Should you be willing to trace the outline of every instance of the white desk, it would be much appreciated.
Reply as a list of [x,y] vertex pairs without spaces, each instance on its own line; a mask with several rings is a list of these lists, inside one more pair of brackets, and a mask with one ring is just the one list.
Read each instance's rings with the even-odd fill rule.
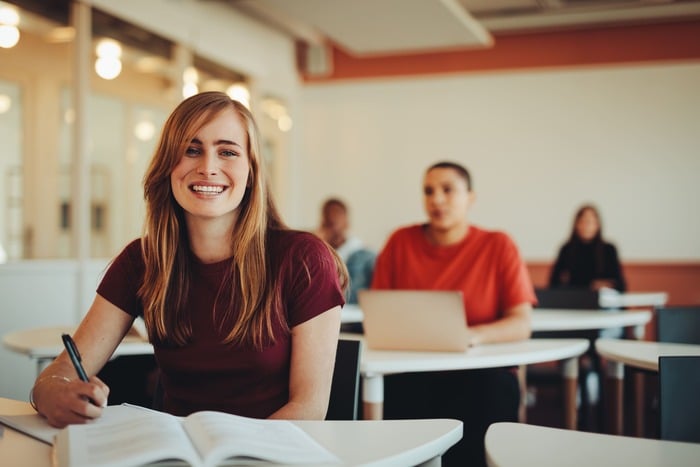
[[[75,327],[52,326],[19,331],[3,336],[3,345],[13,351],[26,355],[31,359],[36,361],[37,369],[37,375],[42,371],[44,367],[60,354],[64,349],[61,337],[61,333],[74,333]],[[153,354],[153,346],[137,335],[128,334],[123,340],[113,354],[112,358],[124,355],[142,355]]]
[[[475,369],[517,366],[543,362],[564,360],[563,373],[565,389],[565,426],[575,429],[577,424],[576,413],[576,393],[578,374],[578,357],[588,349],[590,343],[585,339],[533,339],[519,342],[483,345],[472,348],[465,352],[421,352],[373,350],[364,345],[360,364],[363,386],[363,413],[365,419],[381,419],[383,415],[383,406],[384,396],[383,379],[384,375],[393,373]],[[344,335],[344,337],[362,339],[359,335]]]
[[[662,356],[687,355],[700,356],[700,345],[696,345],[615,339],[606,339],[602,338],[595,341],[595,348],[599,355],[608,360],[607,372],[610,382],[611,402],[612,432],[616,434],[623,434],[623,400],[624,366],[628,365],[637,368],[650,371],[658,371],[658,358]],[[641,436],[642,428],[641,421],[637,427],[637,434]],[[642,414],[638,406],[638,415],[641,419]],[[638,400],[641,395],[637,394]]]
[[620,293],[613,289],[602,289],[599,294],[599,306],[603,308],[645,307],[660,307],[666,305],[668,298],[668,294],[664,292],[652,292]]
[[519,467],[523,466],[556,467],[564,466],[573,467],[617,467],[624,466],[647,467],[674,467],[697,466],[700,458],[700,444],[628,437],[568,430],[532,425],[502,422],[492,424],[487,431],[485,438],[485,444],[487,463],[490,467]]
[[[624,311],[620,310],[585,310],[563,309],[534,309],[532,315],[532,331],[534,332],[602,329],[635,326],[635,335],[643,335],[644,327],[652,318],[652,312],[647,310]],[[348,305],[342,309],[341,319],[342,323],[358,323],[363,321],[363,312],[357,305]]]
[[[606,311],[613,311],[609,309],[619,309],[627,307],[655,307],[664,306],[667,302],[668,294],[664,292],[654,292],[622,293],[612,290],[613,291],[601,292],[599,298],[599,306]],[[355,304],[346,304],[342,311],[341,321],[345,323],[358,323],[363,321],[363,313],[359,306]],[[600,329],[610,327],[621,327],[606,324],[603,328],[596,325],[592,327],[588,324],[580,324],[587,327],[576,327],[573,329]],[[580,313],[587,310],[559,310],[549,309],[546,311],[561,312],[566,315],[570,312]],[[537,322],[533,318],[533,331],[548,330],[553,329],[536,329]],[[622,324],[622,326],[627,326],[638,325],[635,323],[630,324]],[[535,315],[541,310],[535,309]],[[567,318],[567,316],[561,316],[562,320]],[[548,326],[547,319],[543,325]],[[604,311],[602,310],[591,310],[594,311]]]
[[[364,347],[361,359],[361,372],[363,383],[363,417],[368,420],[382,419],[383,405],[383,375],[392,373],[491,368],[507,366],[517,366],[543,362],[563,360],[562,370],[565,390],[565,426],[576,429],[576,391],[578,375],[578,357],[588,349],[589,343],[584,339],[536,339],[513,343],[485,345],[473,348],[464,353],[375,351]],[[63,350],[60,336],[62,332],[72,332],[72,328],[48,327],[7,334],[2,341],[8,348],[27,355],[37,361],[38,372]],[[153,346],[138,337],[127,337],[118,347],[112,356],[153,354]],[[343,334],[343,338],[362,339],[358,334]]]
[[622,310],[581,310],[559,309],[534,309],[532,315],[532,332],[562,331],[595,330],[634,326],[636,336],[642,337],[645,325],[652,319],[652,312],[647,310],[626,311]]
[[342,308],[341,315],[341,323],[361,323],[363,320],[363,313],[357,304],[347,304]]
[[[321,444],[340,458],[345,466],[405,466],[409,465],[440,466],[442,454],[461,439],[463,427],[461,421],[450,419],[429,419],[425,420],[359,421],[293,421]],[[50,446],[4,426],[4,433],[0,440],[0,458],[3,467],[47,467],[51,465]],[[0,398],[0,413],[9,415],[15,414],[34,413],[28,403],[8,399]]]

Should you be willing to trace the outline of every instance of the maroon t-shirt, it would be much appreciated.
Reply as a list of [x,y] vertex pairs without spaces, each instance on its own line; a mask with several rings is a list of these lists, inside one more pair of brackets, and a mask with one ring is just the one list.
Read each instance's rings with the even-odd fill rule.
[[[289,380],[291,349],[291,337],[278,325],[274,331],[276,342],[259,351],[249,347],[222,343],[237,316],[237,310],[233,310],[232,321],[220,325],[214,318],[214,303],[226,270],[230,267],[230,259],[208,265],[193,259],[190,263],[192,278],[187,305],[192,326],[191,342],[182,347],[168,347],[154,343],[155,357],[161,370],[164,393],[163,410],[178,415],[186,415],[199,410],[216,410],[250,417],[265,418],[287,403],[289,396]],[[268,249],[271,268],[281,279],[283,313],[290,328],[306,321],[333,307],[344,304],[344,297],[340,287],[335,262],[326,245],[311,233],[293,231],[272,231],[269,237]],[[98,294],[128,314],[142,317],[144,305],[136,294],[144,278],[144,263],[141,253],[141,240],[137,239],[125,247],[110,266],[97,290]],[[218,317],[226,300],[220,300],[217,304]]]

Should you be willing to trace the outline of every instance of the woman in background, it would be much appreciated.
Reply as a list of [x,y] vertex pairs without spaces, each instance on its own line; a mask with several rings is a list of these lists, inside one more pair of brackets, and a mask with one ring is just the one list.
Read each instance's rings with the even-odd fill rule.
[[598,290],[604,287],[616,289],[621,292],[626,291],[626,283],[616,249],[614,245],[604,240],[599,212],[593,205],[587,204],[579,208],[575,216],[571,233],[568,241],[560,248],[557,258],[550,275],[549,284],[550,288],[562,287],[587,288]]
[[265,165],[260,156],[257,127],[249,110],[222,92],[204,92],[182,101],[169,117],[143,182],[147,212],[143,236],[127,245],[108,267],[93,303],[74,335],[89,381],[80,381],[65,351],[39,375],[29,396],[34,408],[56,428],[100,417],[110,388],[95,376],[108,360],[138,315],[143,316],[161,374],[163,411],[182,416],[201,410],[214,410],[257,418],[324,419],[328,405],[347,273],[341,260],[326,243],[310,233],[290,230],[283,223],[273,203],[266,181]]

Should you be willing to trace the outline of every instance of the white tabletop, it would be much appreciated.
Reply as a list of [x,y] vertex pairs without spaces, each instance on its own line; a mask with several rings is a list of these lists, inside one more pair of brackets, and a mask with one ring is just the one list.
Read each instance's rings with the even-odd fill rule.
[[643,341],[601,338],[596,340],[595,345],[596,351],[604,358],[645,370],[658,371],[658,358],[661,356],[700,356],[700,345],[656,342],[652,341]]
[[[644,325],[652,319],[652,313],[647,310],[626,311],[622,310],[586,310],[564,309],[534,309],[532,315],[532,332],[547,331],[590,330]],[[347,305],[342,309],[341,318],[342,323],[363,322],[363,311],[356,305]]]
[[591,330],[646,325],[652,318],[652,312],[647,310],[624,311],[620,310],[581,310],[559,309],[534,309],[532,315],[532,330],[536,332],[551,331]]
[[363,313],[357,304],[347,304],[342,308],[341,317],[341,323],[359,323],[363,321]]
[[531,339],[517,342],[481,345],[469,349],[465,352],[420,352],[372,350],[364,345],[361,360],[361,371],[363,375],[372,374],[384,374],[406,372],[437,371],[460,369],[471,369],[490,368],[514,366],[568,359],[582,354],[589,348],[589,342],[585,339]]
[[666,305],[668,298],[668,294],[664,292],[650,292],[620,293],[613,289],[604,288],[599,292],[599,306],[603,308],[643,307],[660,307]]
[[485,444],[487,455],[487,462],[490,467],[514,467],[527,466],[550,467],[609,467],[632,466],[637,467],[698,466],[700,457],[700,444],[656,440],[586,432],[514,423],[501,422],[491,425],[486,433]]
[[[426,419],[424,420],[356,421],[293,421],[301,428],[342,460],[344,465],[361,466],[396,466],[417,465],[441,455],[462,438],[462,422],[451,419]],[[50,446],[20,433],[5,426],[3,435],[0,439],[0,457],[3,467],[47,467],[51,466],[50,453]],[[34,413],[28,403],[8,399],[0,398],[0,413],[8,415]]]
[[[39,360],[44,359],[52,359],[59,355],[64,349],[61,337],[62,333],[73,333],[76,327],[58,326],[42,327],[13,332],[3,336],[3,344],[10,350],[27,355],[31,358]],[[127,334],[113,356],[124,355],[140,355],[153,353],[153,346],[137,334]]]

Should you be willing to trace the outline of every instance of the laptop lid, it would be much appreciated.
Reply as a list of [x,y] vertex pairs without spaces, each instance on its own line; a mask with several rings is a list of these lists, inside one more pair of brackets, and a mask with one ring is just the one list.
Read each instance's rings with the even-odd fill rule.
[[368,348],[380,350],[445,351],[465,351],[468,347],[467,324],[461,291],[411,290],[374,290],[367,289],[359,291],[358,301],[363,313],[363,325],[365,338]]

